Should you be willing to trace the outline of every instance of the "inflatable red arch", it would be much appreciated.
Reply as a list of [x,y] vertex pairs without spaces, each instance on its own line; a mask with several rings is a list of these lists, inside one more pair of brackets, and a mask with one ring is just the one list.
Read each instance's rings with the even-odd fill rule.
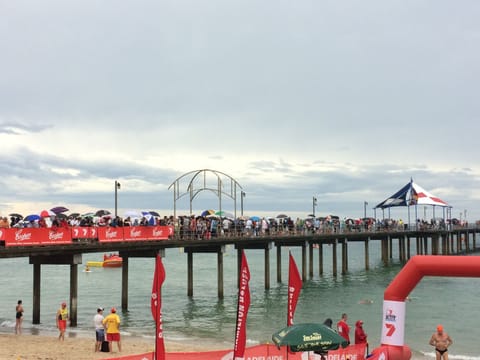
[[405,300],[409,294],[424,276],[465,277],[480,277],[480,258],[475,256],[444,256],[418,255],[411,258],[396,277],[392,281],[385,291],[384,295],[381,346],[372,352],[375,358],[394,360],[407,360],[411,358],[411,349],[404,343],[405,311]]

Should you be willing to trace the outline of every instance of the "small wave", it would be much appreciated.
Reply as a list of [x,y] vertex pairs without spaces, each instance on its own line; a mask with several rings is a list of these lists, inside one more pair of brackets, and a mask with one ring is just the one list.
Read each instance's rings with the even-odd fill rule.
[[[457,354],[449,354],[449,359],[466,360],[480,360],[480,356],[476,356]],[[434,359],[436,358],[436,356],[435,352],[421,352],[421,354],[423,354],[425,358]],[[413,357],[414,359],[416,358],[414,357]]]
[[13,328],[14,328],[16,323],[8,320],[6,320],[1,323],[0,322],[0,327]]
[[257,345],[261,343],[258,340],[248,339],[247,338],[246,343],[249,345]]

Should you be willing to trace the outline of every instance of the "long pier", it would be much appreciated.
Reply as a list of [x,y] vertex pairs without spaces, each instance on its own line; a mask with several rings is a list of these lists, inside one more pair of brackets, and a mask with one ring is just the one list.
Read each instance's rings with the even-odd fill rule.
[[474,227],[449,230],[424,230],[388,231],[306,234],[281,234],[270,236],[215,237],[210,239],[181,239],[175,236],[168,240],[100,243],[92,240],[79,241],[66,245],[24,246],[0,247],[0,258],[29,257],[29,263],[33,265],[33,311],[32,320],[33,324],[40,324],[41,282],[41,265],[70,265],[70,314],[71,326],[77,326],[78,267],[82,262],[82,254],[101,252],[106,253],[117,252],[123,258],[121,304],[123,310],[128,310],[128,282],[129,258],[152,258],[159,254],[164,257],[166,248],[183,248],[187,258],[187,296],[193,297],[194,253],[211,253],[217,256],[217,276],[218,298],[224,298],[223,279],[223,255],[227,245],[233,245],[237,251],[237,262],[239,270],[242,249],[264,250],[265,289],[270,289],[270,251],[276,247],[276,268],[277,282],[282,282],[281,260],[283,247],[300,247],[302,255],[301,270],[303,281],[314,276],[314,251],[318,251],[318,276],[324,275],[324,245],[332,246],[332,274],[338,277],[338,265],[342,275],[348,273],[348,243],[363,242],[365,270],[369,270],[369,257],[371,242],[380,243],[382,263],[387,267],[393,260],[393,246],[398,246],[399,261],[405,264],[412,255],[450,255],[477,252],[476,238],[480,228]]

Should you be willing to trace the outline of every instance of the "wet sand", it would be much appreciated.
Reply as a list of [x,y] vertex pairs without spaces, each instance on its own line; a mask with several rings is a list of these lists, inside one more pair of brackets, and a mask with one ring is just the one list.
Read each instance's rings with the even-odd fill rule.
[[[153,351],[154,347],[153,340],[137,338],[125,337],[122,341],[122,351],[119,353],[115,343],[113,345],[113,353],[94,352],[94,339],[82,338],[76,337],[74,338],[66,337],[64,342],[60,342],[55,336],[31,335],[20,335],[0,334],[0,359],[5,360],[13,359],[14,360],[87,360],[104,359],[127,355],[140,354]],[[189,345],[173,342],[166,341],[166,351],[170,352],[183,351],[198,351],[215,350],[189,344]]]

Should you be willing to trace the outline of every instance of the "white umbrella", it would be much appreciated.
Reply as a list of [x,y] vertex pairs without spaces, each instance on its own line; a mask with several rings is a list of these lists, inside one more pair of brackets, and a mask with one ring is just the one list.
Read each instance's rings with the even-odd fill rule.
[[124,217],[127,218],[127,217],[134,218],[141,218],[143,216],[139,211],[133,210],[128,210],[124,213]]

